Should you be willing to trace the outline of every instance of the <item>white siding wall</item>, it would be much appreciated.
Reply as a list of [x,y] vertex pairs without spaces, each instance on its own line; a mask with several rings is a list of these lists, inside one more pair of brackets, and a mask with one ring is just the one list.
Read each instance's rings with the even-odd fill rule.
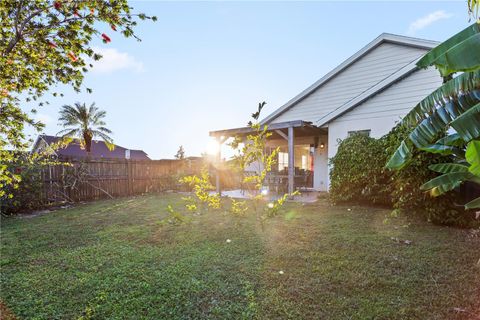
[[302,120],[316,122],[330,112],[334,110],[408,64],[427,52],[426,50],[390,43],[383,43],[378,46],[327,82],[307,97],[279,116],[270,122],[275,123],[294,120]]
[[438,73],[435,69],[431,68],[426,70],[420,70],[415,72],[386,89],[340,117],[334,120],[328,124],[328,140],[329,144],[328,153],[328,157],[331,158],[336,154],[338,147],[338,139],[345,139],[348,135],[348,131],[365,130],[371,130],[370,136],[378,138],[389,132],[395,125],[404,116],[420,101],[441,85],[442,80]]
[[323,150],[319,147],[315,148],[314,161],[314,175],[313,188],[319,191],[328,191],[328,174],[329,176],[328,167],[328,136],[321,136],[319,140],[319,146],[322,142],[325,146]]

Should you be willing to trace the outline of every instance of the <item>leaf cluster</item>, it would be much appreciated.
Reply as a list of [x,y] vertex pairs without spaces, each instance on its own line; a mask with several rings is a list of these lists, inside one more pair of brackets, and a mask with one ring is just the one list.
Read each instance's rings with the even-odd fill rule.
[[[95,52],[91,44],[93,38],[100,38],[105,44],[111,41],[109,33],[118,33],[125,37],[140,40],[133,30],[139,21],[149,19],[155,21],[156,17],[134,12],[127,0],[93,0],[89,1],[79,0],[3,0],[0,5],[0,155],[3,163],[0,167],[0,185],[7,186],[18,181],[19,177],[5,169],[5,163],[12,164],[17,160],[16,153],[8,150],[25,151],[29,145],[25,135],[25,126],[31,126],[40,132],[44,124],[34,120],[22,107],[35,100],[39,107],[51,103],[47,99],[43,99],[44,94],[59,84],[70,85],[76,92],[81,91],[85,73],[93,66],[93,61],[101,59],[101,55]],[[62,92],[53,92],[52,97],[62,96]],[[91,92],[91,88],[85,88],[86,92]],[[32,113],[37,111],[33,108]]]
[[[445,79],[444,84],[421,101],[404,117],[402,124],[411,131],[407,137],[393,154],[387,164],[388,168],[397,170],[404,169],[413,159],[413,153],[415,149],[435,154],[451,156],[450,161],[441,165],[429,166],[432,170],[443,175],[431,179],[421,186],[421,190],[428,191],[432,196],[436,197],[459,187],[466,182],[480,185],[480,150],[479,146],[480,140],[480,55],[471,53],[480,51],[480,20],[453,36],[433,49],[417,62],[417,66],[424,68],[434,65]],[[480,209],[480,197],[473,199],[468,199],[464,209]],[[469,2],[470,8],[479,5],[474,2]],[[460,72],[464,72],[454,78],[453,75]]]
[[389,159],[392,153],[409,134],[408,128],[399,124],[383,137],[377,139],[361,135],[354,135],[340,141],[337,153],[330,161],[332,168],[330,175],[330,200],[334,203],[342,203],[347,202],[372,204],[389,207],[404,214],[419,216],[429,221],[439,224],[465,226],[473,224],[473,215],[467,214],[454,204],[462,201],[458,193],[444,194],[437,198],[432,198],[420,188],[425,182],[436,177],[436,173],[428,168],[443,162],[451,161],[451,155],[435,154],[420,150],[413,150],[411,161],[402,170],[392,171],[385,168],[385,164]]

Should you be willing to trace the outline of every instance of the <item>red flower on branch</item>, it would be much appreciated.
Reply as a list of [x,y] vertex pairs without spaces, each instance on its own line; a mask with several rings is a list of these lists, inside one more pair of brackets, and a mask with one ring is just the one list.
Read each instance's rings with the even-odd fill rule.
[[71,50],[68,54],[68,57],[72,60],[70,61],[75,62],[79,59],[78,58]]
[[110,37],[109,37],[104,33],[102,33],[103,42],[106,43],[112,42],[111,41]]
[[61,2],[59,1],[55,1],[54,4],[54,8],[58,10],[61,8]]
[[116,26],[112,24],[111,27],[112,30],[117,31]]

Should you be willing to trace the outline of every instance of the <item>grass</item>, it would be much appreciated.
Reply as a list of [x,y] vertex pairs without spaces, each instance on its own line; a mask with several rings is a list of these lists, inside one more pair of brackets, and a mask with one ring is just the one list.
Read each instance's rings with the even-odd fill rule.
[[[166,216],[166,205],[180,206],[180,196],[171,194],[102,201],[61,210],[33,218],[2,218],[1,236],[1,299],[5,308],[21,319],[200,319],[472,319],[480,312],[480,269],[475,265],[480,256],[480,238],[469,237],[468,231],[429,225],[397,218],[385,224],[383,220],[388,211],[374,208],[350,207],[331,207],[323,202],[307,205],[289,203],[281,215],[268,221],[263,228],[252,217],[237,218],[217,212],[194,217],[190,224],[178,226],[163,226],[158,222]],[[400,243],[391,238],[414,241],[411,245]]]

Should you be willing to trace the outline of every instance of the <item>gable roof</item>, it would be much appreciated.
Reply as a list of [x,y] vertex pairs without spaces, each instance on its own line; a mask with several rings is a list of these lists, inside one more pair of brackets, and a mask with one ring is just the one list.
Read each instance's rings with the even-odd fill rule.
[[[437,46],[440,42],[397,35],[387,33],[383,33],[375,39],[316,82],[269,115],[260,122],[263,124],[267,124],[294,106],[319,88],[327,82],[383,43],[391,43],[411,47],[429,50]],[[364,101],[369,97],[382,90],[415,70],[417,60],[415,60],[372,87],[333,111],[318,121],[316,125],[321,126],[325,124]]]
[[[91,158],[100,159],[126,159],[126,151],[130,150],[130,160],[151,160],[143,150],[133,150],[116,145],[114,149],[110,151],[104,141],[94,140],[93,139],[91,149]],[[64,148],[59,149],[55,151],[56,155],[60,157],[71,158],[85,158],[87,155],[85,150],[81,148],[80,142],[76,139],[75,139]],[[32,150],[35,152],[37,150],[39,142],[43,140],[48,145],[58,142],[61,138],[61,137],[46,135],[40,135],[34,145]]]

